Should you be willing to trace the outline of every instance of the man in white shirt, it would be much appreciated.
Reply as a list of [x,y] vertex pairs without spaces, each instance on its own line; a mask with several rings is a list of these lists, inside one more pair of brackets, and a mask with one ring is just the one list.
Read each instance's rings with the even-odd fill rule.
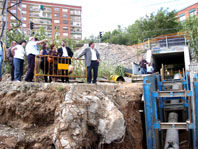
[[24,57],[25,53],[24,46],[25,48],[26,42],[27,41],[23,40],[18,44],[20,45],[17,45],[11,49],[12,54],[14,58],[14,81],[21,81],[21,78],[23,74]]
[[34,75],[35,60],[35,56],[40,54],[40,52],[38,48],[38,44],[40,44],[49,40],[45,39],[40,41],[39,42],[37,38],[31,37],[30,37],[26,47],[26,52],[28,64],[28,69],[25,79],[25,81],[30,82],[32,82]]
[[[100,55],[98,51],[96,51],[98,50],[94,48],[95,46],[93,42],[90,42],[89,44],[89,48],[87,48],[76,58],[79,58],[84,55],[85,57],[85,64],[87,68],[87,82],[90,83],[91,83],[91,80],[92,82],[92,83],[96,84],[98,72],[99,63],[100,59]],[[92,68],[93,70],[94,76],[93,81],[92,78]]]
[[148,63],[147,68],[147,74],[152,74],[154,71],[154,69],[152,65],[150,64],[152,63]]
[[[66,45],[66,41],[63,40],[62,43],[62,47],[58,49],[58,55],[62,58],[58,59],[60,60],[59,63],[68,64],[70,65],[71,63],[71,59],[73,55],[73,54],[72,50],[68,47]],[[65,79],[68,84],[69,82],[69,77],[61,77],[62,82],[64,82]],[[68,70],[62,70],[62,75],[64,75],[68,76]]]

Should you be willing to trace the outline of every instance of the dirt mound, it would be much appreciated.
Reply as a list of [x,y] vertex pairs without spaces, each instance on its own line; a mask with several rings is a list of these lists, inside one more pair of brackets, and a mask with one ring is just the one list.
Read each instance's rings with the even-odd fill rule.
[[[49,84],[25,83],[1,82],[0,87],[0,148],[39,148],[52,149],[56,147],[53,141],[54,132],[56,119],[55,112],[62,103],[64,102],[65,96],[71,88],[72,85],[55,83]],[[127,126],[125,135],[120,139],[115,141],[110,144],[106,144],[100,143],[101,136],[97,132],[93,126],[87,126],[88,130],[83,140],[84,148],[98,148],[102,147],[106,149],[114,148],[117,149],[123,148],[125,149],[134,147],[138,149],[142,148],[143,135],[142,129],[141,118],[139,111],[141,104],[142,84],[101,84],[95,85],[79,84],[75,84],[75,90],[74,94],[82,94],[83,97],[83,92],[96,91],[103,94],[109,98],[113,99],[114,105],[123,113],[125,121]]]

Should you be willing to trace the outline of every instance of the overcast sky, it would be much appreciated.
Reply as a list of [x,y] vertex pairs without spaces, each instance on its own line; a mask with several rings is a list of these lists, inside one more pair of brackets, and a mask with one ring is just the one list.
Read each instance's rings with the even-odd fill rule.
[[[174,9],[178,11],[197,2],[198,2],[198,0],[56,0],[56,3],[73,5],[82,6],[82,30],[83,38],[86,37],[90,37],[88,36],[93,35],[97,36],[101,30],[102,32],[111,31],[114,29],[119,25],[126,27],[131,24],[133,24],[135,20],[139,19],[139,18],[156,11],[162,7],[167,8],[169,8],[169,10],[173,10]],[[38,1],[49,2],[54,2],[54,0],[40,0]]]

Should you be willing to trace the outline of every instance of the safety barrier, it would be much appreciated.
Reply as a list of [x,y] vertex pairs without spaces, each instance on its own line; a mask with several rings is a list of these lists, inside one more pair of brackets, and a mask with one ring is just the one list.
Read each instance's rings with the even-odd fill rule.
[[188,34],[184,32],[180,32],[176,33],[169,34],[158,36],[154,38],[147,38],[143,40],[143,43],[132,45],[131,46],[135,48],[139,47],[140,48],[150,49],[155,48],[167,47],[168,49],[168,47],[177,46],[183,46],[188,44],[189,38]]
[[55,78],[60,78],[64,77],[73,78],[87,78],[87,69],[84,64],[84,59],[70,58],[54,56],[42,55],[38,56],[35,56],[35,67],[34,71],[35,81],[37,81],[37,77],[39,77],[43,76],[43,77],[47,76]]

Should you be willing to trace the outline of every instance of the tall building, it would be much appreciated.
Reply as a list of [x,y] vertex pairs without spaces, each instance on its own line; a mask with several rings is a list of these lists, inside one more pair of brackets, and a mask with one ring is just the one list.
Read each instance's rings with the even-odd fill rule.
[[196,3],[183,9],[177,12],[177,16],[179,21],[183,22],[190,16],[197,15],[198,13],[198,3]]
[[[61,38],[71,38],[77,40],[83,39],[82,38],[82,28],[81,15],[82,7],[80,6],[76,6],[61,4],[49,3],[37,1],[23,0],[21,5],[18,8],[14,7],[10,9],[11,12],[16,15],[22,20],[22,28],[25,33],[28,34],[30,33],[30,22],[33,22],[34,32],[40,30],[41,27],[44,27],[45,31],[46,34],[48,38],[53,38],[56,32],[60,37]],[[12,28],[12,24],[15,25],[16,23],[16,19],[8,13],[8,29]],[[16,0],[9,0],[8,2],[8,6],[13,6],[16,2]],[[2,9],[2,4],[3,0],[0,0],[0,6],[1,4],[0,12]]]

